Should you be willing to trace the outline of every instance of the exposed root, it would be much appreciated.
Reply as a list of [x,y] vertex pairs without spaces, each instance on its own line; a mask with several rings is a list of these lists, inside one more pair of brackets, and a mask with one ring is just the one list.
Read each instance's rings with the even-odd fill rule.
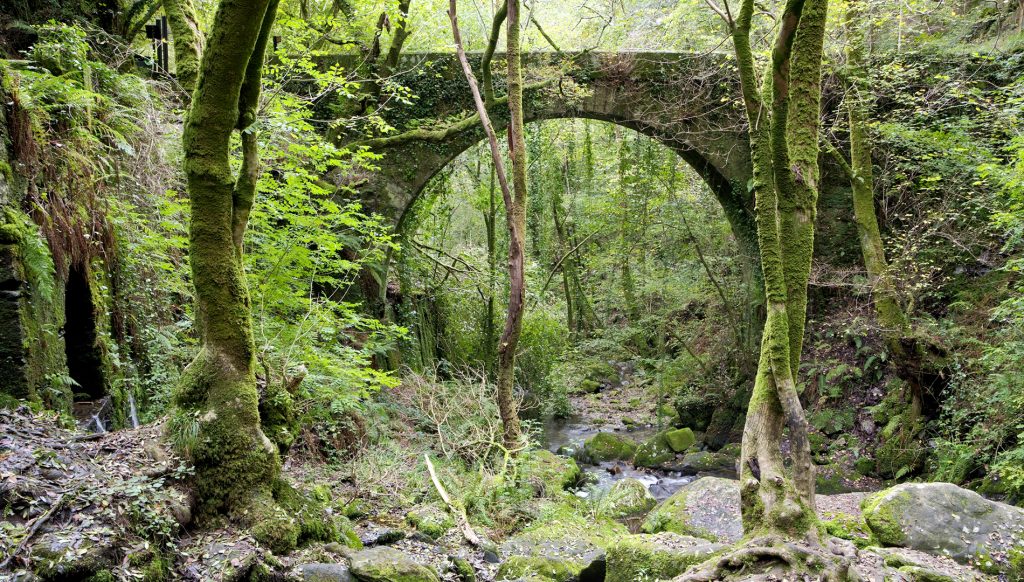
[[802,542],[791,542],[775,536],[766,536],[748,540],[730,551],[693,568],[688,572],[675,579],[675,582],[712,582],[726,580],[814,580],[826,582],[843,582],[862,579],[852,572],[857,549],[840,540],[830,540],[828,549],[816,543]]

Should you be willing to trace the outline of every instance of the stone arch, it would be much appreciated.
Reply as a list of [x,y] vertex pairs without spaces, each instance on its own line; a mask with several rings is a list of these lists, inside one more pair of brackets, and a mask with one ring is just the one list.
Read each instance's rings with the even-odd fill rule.
[[[751,178],[749,146],[743,114],[735,101],[736,87],[727,55],[675,53],[585,53],[531,53],[524,57],[528,78],[524,104],[526,123],[555,119],[584,118],[616,124],[648,136],[676,152],[703,178],[720,203],[745,256],[757,262],[753,204],[747,186]],[[392,217],[399,233],[411,207],[432,177],[465,151],[485,138],[478,122],[465,116],[473,110],[469,89],[452,54],[406,55],[398,69],[411,71],[398,79],[420,98],[414,105],[391,110],[389,122],[398,130],[391,136],[362,143],[383,156],[376,171],[359,185],[363,197],[370,209]],[[507,109],[501,100],[492,107],[491,117],[497,131],[506,129]],[[461,116],[461,121],[438,124],[437,120]],[[479,55],[471,55],[475,68],[479,70]]]

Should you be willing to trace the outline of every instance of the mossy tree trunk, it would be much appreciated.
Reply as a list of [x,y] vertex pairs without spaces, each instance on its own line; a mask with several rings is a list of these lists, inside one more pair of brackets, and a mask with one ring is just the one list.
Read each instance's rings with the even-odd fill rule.
[[833,149],[834,157],[850,178],[855,220],[865,268],[867,272],[877,319],[887,348],[890,352],[896,373],[908,383],[910,395],[910,408],[905,429],[915,433],[923,409],[926,359],[925,347],[915,336],[909,317],[901,303],[886,257],[875,207],[872,152],[873,146],[868,125],[871,95],[868,73],[865,64],[865,44],[864,27],[865,8],[863,0],[848,0],[844,23],[846,42],[846,100],[850,142],[850,162]]
[[[196,471],[197,497],[203,514],[225,511],[251,513],[252,504],[270,500],[270,485],[280,470],[276,449],[261,430],[255,372],[255,354],[250,303],[243,264],[243,238],[254,197],[259,168],[258,147],[253,127],[259,100],[263,62],[278,0],[222,0],[219,4],[199,70],[193,101],[186,117],[183,138],[186,179],[191,208],[190,239],[190,262],[196,297],[196,323],[201,345],[199,354],[186,369],[174,396],[177,423],[185,419],[198,424],[198,435],[190,452]],[[231,170],[231,142],[234,131],[241,133],[242,163],[237,177]]]
[[525,274],[524,270],[526,211],[527,200],[526,149],[524,133],[523,86],[521,67],[520,24],[520,0],[507,0],[506,36],[508,68],[507,73],[508,99],[510,118],[508,129],[509,157],[511,161],[513,197],[506,207],[509,236],[509,298],[506,319],[498,344],[498,373],[497,396],[499,411],[503,422],[505,446],[510,449],[518,448],[521,435],[517,407],[514,395],[514,372],[516,352],[522,329],[522,321],[525,304]]
[[178,82],[184,90],[190,94],[194,91],[199,72],[200,62],[203,49],[203,39],[194,5],[192,0],[164,0],[164,8],[173,37],[175,62],[175,71]]
[[[740,75],[742,95],[748,119],[753,168],[758,244],[764,278],[767,312],[759,362],[744,431],[740,470],[743,523],[747,535],[765,534],[817,539],[814,494],[814,472],[808,439],[808,427],[796,387],[805,318],[818,185],[818,137],[822,43],[828,0],[788,0],[781,16],[763,91],[756,69],[750,38],[755,1],[743,0],[737,19],[723,12],[731,29]],[[787,428],[791,446],[792,465],[787,467],[780,447]]]

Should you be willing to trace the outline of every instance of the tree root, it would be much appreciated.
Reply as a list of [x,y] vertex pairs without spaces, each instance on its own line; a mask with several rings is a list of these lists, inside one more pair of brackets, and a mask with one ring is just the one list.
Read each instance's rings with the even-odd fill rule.
[[676,578],[673,582],[711,582],[727,580],[817,580],[825,582],[843,582],[862,579],[851,571],[856,550],[844,542],[830,540],[828,549],[816,542],[791,542],[775,536],[766,536],[748,540],[731,551],[696,566],[686,573]]

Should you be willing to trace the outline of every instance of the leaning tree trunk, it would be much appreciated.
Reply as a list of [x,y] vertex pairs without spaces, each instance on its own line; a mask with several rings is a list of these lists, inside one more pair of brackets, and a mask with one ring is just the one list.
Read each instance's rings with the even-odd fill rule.
[[[216,13],[202,61],[193,101],[185,122],[183,140],[187,186],[191,207],[190,240],[190,262],[196,297],[195,317],[201,345],[199,354],[185,370],[175,393],[175,424],[194,423],[198,434],[189,450],[195,469],[196,492],[201,515],[228,512],[252,525],[259,540],[261,532],[274,536],[272,524],[286,524],[288,519],[272,506],[270,485],[281,469],[276,449],[261,430],[255,372],[255,350],[251,319],[250,301],[243,265],[243,238],[259,172],[256,136],[251,130],[257,111],[265,51],[278,0],[222,0]],[[232,173],[230,158],[232,133],[241,131],[242,163],[237,177]]]
[[[817,533],[814,506],[814,469],[811,461],[807,424],[795,385],[802,344],[817,192],[817,137],[822,36],[828,0],[789,0],[781,18],[765,94],[760,93],[750,42],[754,0],[744,0],[737,20],[732,27],[751,142],[758,241],[765,284],[767,314],[758,367],[745,425],[740,470],[743,523],[748,536],[760,533],[814,539]],[[788,427],[793,467],[786,467],[780,445]]]
[[834,149],[835,156],[850,177],[854,212],[865,269],[867,273],[877,318],[886,345],[892,355],[892,362],[897,374],[908,383],[910,394],[910,413],[904,424],[905,431],[916,434],[924,405],[925,346],[915,337],[908,315],[900,303],[895,284],[889,270],[874,204],[874,188],[871,138],[868,129],[868,116],[870,101],[870,89],[864,59],[865,42],[863,28],[864,7],[862,0],[849,0],[844,21],[847,44],[846,50],[848,74],[847,93],[847,109],[850,137],[850,164]]

